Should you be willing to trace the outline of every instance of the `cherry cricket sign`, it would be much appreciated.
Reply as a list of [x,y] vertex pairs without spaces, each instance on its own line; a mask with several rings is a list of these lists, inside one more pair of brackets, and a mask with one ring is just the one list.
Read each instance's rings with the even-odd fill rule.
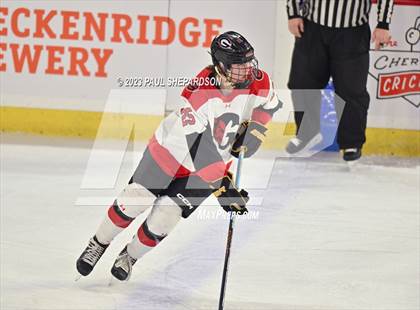
[[[371,50],[369,75],[373,78],[373,84],[377,91],[371,92],[371,95],[376,94],[376,98],[380,104],[385,100],[397,99],[399,103],[407,103],[413,107],[419,108],[420,104],[420,1],[396,1],[393,19],[390,28],[392,37],[392,41],[390,45],[378,51]],[[375,12],[375,8],[371,11]]]
[[402,71],[404,72],[399,72],[384,74],[379,74],[378,86],[378,90],[377,99],[384,99],[401,97],[405,99],[417,107],[419,106],[420,102],[416,103],[407,98],[410,95],[415,95],[420,93],[420,71]]

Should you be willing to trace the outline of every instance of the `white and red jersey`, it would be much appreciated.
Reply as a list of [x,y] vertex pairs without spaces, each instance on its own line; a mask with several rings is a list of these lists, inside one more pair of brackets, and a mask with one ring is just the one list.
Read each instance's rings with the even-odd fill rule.
[[[264,71],[259,71],[257,78],[245,89],[235,89],[226,96],[216,85],[194,86],[190,85],[185,88],[181,95],[182,103],[180,107],[165,118],[161,123],[149,143],[148,148],[153,158],[163,171],[167,174],[174,177],[183,177],[193,174],[197,175],[207,182],[212,182],[224,176],[229,168],[231,157],[230,150],[240,125],[243,121],[250,120],[265,124],[271,120],[273,113],[279,109],[279,101],[274,91],[272,81]],[[209,78],[214,74],[212,67],[207,67],[198,74],[197,78]]]

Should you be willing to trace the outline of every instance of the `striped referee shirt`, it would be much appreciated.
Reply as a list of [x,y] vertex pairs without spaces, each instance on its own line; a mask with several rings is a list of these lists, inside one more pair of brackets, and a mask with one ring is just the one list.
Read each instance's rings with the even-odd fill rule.
[[[334,28],[343,28],[360,26],[368,22],[370,10],[372,5],[371,0],[287,0],[287,10],[288,18],[290,19],[298,17],[303,17],[315,23]],[[377,11],[378,28],[389,29],[389,26],[393,10],[393,0],[377,0]]]

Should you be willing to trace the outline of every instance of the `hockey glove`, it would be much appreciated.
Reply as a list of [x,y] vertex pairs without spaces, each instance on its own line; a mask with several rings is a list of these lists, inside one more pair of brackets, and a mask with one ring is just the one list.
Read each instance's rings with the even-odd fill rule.
[[237,133],[231,150],[231,154],[238,159],[241,148],[241,146],[244,150],[244,157],[246,158],[250,157],[255,154],[265,138],[265,133],[268,129],[263,125],[254,121],[244,121],[241,125]]
[[232,180],[229,176],[226,176],[209,186],[213,189],[213,193],[217,198],[219,203],[223,209],[227,212],[233,211],[240,215],[248,212],[245,206],[249,199],[248,192],[242,189],[238,189],[233,185]]

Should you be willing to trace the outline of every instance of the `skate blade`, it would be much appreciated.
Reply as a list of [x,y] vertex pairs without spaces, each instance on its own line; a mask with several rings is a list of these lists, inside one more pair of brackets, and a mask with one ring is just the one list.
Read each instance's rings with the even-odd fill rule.
[[117,286],[126,282],[128,281],[123,281],[119,280],[112,276],[111,276],[108,283],[108,287],[112,287]]
[[115,277],[112,275],[110,278],[109,282],[108,283],[109,288],[111,286],[115,286],[119,284],[127,283],[130,278],[130,276],[125,280],[120,280]]
[[75,277],[74,280],[75,282],[79,281],[82,276],[82,275],[78,273]]
[[108,283],[108,287],[112,287],[113,286],[117,283],[116,280],[117,279],[113,279],[115,278],[111,276],[109,279]]
[[357,168],[358,164],[358,160],[353,160],[355,161],[348,161],[346,162],[348,171],[351,172],[355,172]]

